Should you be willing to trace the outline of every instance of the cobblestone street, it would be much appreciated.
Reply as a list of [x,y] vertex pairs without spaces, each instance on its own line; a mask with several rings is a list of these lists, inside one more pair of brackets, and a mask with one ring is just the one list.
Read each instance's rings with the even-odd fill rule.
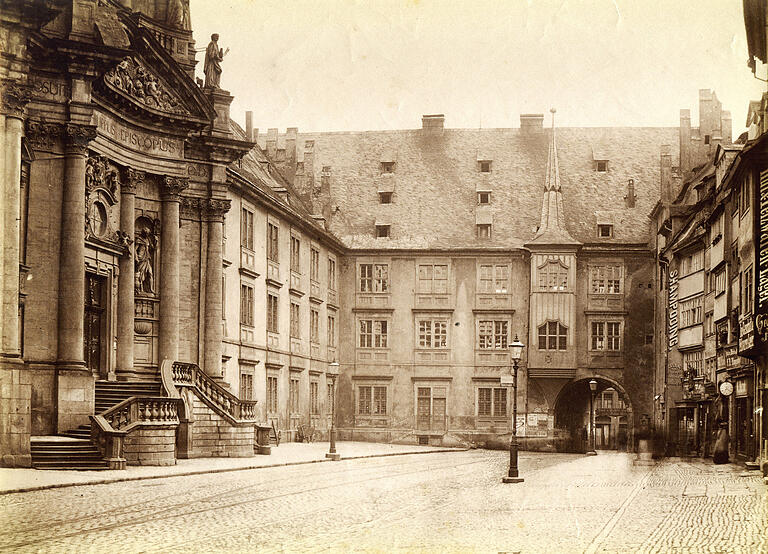
[[603,452],[596,456],[522,453],[520,470],[526,482],[509,486],[500,483],[509,459],[505,452],[475,450],[471,451],[387,457],[88,486],[10,494],[0,497],[0,550],[33,552],[302,551],[387,550],[518,552],[768,552],[768,494],[758,472],[746,472],[735,466],[715,466],[708,462],[665,462],[654,467],[633,467],[629,455]]

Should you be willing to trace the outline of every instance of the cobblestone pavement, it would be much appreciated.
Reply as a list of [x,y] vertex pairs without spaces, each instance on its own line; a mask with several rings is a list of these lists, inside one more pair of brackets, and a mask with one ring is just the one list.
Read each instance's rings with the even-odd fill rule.
[[653,467],[634,467],[628,455],[602,452],[597,456],[522,453],[520,466],[524,484],[501,484],[508,461],[506,453],[476,450],[325,463],[28,492],[0,497],[0,551],[45,552],[115,552],[302,551],[541,552],[768,552],[768,492],[757,472],[746,472],[734,466],[715,466],[707,462],[666,462]]

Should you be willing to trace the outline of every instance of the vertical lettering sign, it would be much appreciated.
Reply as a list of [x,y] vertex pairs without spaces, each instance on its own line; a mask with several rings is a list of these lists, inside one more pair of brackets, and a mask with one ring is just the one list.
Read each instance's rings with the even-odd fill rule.
[[768,170],[760,171],[759,190],[757,196],[754,231],[755,231],[755,276],[756,292],[754,296],[755,338],[754,342],[756,347],[768,346]]
[[668,295],[668,338],[669,350],[677,345],[678,341],[678,270],[672,270],[669,272]]

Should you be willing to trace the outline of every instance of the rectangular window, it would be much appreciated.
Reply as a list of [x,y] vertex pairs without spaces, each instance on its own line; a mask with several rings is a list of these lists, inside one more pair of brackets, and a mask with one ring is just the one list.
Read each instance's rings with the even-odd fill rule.
[[478,323],[478,348],[483,349],[506,349],[508,346],[508,321],[504,320],[480,320]]
[[723,268],[714,275],[715,284],[715,291],[716,297],[726,292],[726,285],[727,281],[726,276],[726,270],[727,269]]
[[328,317],[327,342],[328,347],[336,347],[336,320],[335,315],[330,315],[329,313]]
[[360,325],[359,346],[362,348],[388,348],[388,321],[384,320],[360,320]]
[[509,275],[509,269],[507,265],[503,264],[482,264],[479,269],[479,280],[478,287],[480,293],[485,293],[506,294],[508,291]]
[[291,302],[290,307],[290,336],[293,338],[300,338],[300,307],[298,303]]
[[245,284],[241,284],[240,311],[240,321],[241,325],[254,326],[254,288]]
[[590,269],[590,289],[593,294],[621,294],[622,290],[622,267],[617,265],[611,265],[609,266],[592,266]]
[[491,239],[491,234],[492,228],[491,224],[476,224],[476,237],[480,239]]
[[608,170],[608,162],[603,160],[598,160],[600,161],[596,161],[596,171],[601,172],[607,172]]
[[679,302],[680,324],[680,328],[702,323],[702,317],[703,313],[702,308],[702,297],[698,295],[698,297]]
[[289,409],[291,414],[295,414],[299,413],[300,409],[299,402],[299,378],[291,378],[289,384]]
[[300,241],[297,237],[291,236],[291,251],[290,266],[292,271],[299,273],[300,271]]
[[598,405],[599,408],[605,409],[609,410],[613,408],[614,395],[612,391],[606,391],[601,394]]
[[379,192],[379,200],[380,204],[391,204],[392,202],[393,193],[391,192]]
[[276,413],[278,410],[278,378],[274,376],[267,376],[267,411],[270,413]]
[[446,320],[422,319],[418,321],[418,343],[420,348],[447,348],[447,328],[448,324]]
[[448,268],[447,264],[420,264],[418,272],[419,285],[419,293],[434,293],[443,294],[447,292],[448,272]]
[[567,328],[558,321],[548,321],[538,327],[538,348],[541,350],[567,350]]
[[239,398],[243,400],[253,400],[253,373],[240,372],[240,390]]
[[377,224],[375,225],[376,233],[376,238],[386,238],[390,237],[390,225]]
[[381,173],[393,173],[395,168],[395,162],[389,161],[385,161],[387,162],[380,162],[380,169]]
[[336,261],[332,258],[328,258],[328,286],[329,290],[336,290]]
[[742,183],[742,188],[740,196],[741,209],[740,211],[742,218],[750,208],[751,204],[752,188],[753,173],[750,172],[746,174],[744,179]]
[[250,250],[254,250],[254,216],[253,212],[245,208],[242,208],[241,215],[241,246]]
[[387,390],[386,386],[358,386],[358,415],[386,415],[387,411]]
[[491,196],[491,192],[486,191],[482,191],[477,193],[477,202],[479,205],[483,205],[490,204]]
[[752,314],[754,293],[753,288],[753,269],[750,265],[742,274],[742,301],[741,305],[742,305],[741,313],[746,314]]
[[320,254],[318,250],[314,248],[311,248],[310,278],[311,280],[315,281],[319,281],[319,258]]
[[705,336],[709,336],[713,335],[715,331],[713,313],[711,312],[706,314],[705,315],[704,322],[705,332]]
[[598,238],[611,238],[613,235],[613,225],[607,224],[598,224]]
[[310,314],[310,339],[312,343],[319,343],[319,312],[315,309],[311,309]]
[[360,292],[389,292],[388,264],[360,264]]
[[267,330],[270,332],[277,333],[279,332],[278,321],[278,298],[275,294],[267,293]]
[[267,246],[267,253],[268,259],[279,264],[279,230],[277,226],[271,223],[268,223]]
[[604,350],[609,351],[617,351],[621,349],[621,323],[616,321],[593,321],[591,324],[591,342],[590,349],[596,351]]
[[682,257],[680,266],[681,268],[681,275],[685,276],[686,275],[699,271],[703,268],[703,251],[698,251]]
[[684,352],[682,357],[683,359],[683,370],[686,371],[691,372],[693,376],[702,376],[703,364],[703,351],[699,350],[698,351],[688,352]]
[[507,413],[507,388],[481,387],[477,389],[477,415],[483,417],[506,417]]
[[313,380],[310,384],[310,413],[313,415],[319,415],[319,383]]
[[560,263],[556,261],[550,261],[542,267],[538,268],[539,286],[539,291],[556,292],[568,291],[568,269]]
[[479,170],[480,172],[487,173],[491,172],[491,161],[485,160],[484,161],[480,161],[478,162]]

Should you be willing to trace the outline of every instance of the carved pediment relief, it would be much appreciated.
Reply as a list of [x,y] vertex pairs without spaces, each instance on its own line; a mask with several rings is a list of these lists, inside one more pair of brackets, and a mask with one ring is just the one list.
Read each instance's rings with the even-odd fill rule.
[[119,230],[119,216],[117,204],[117,200],[120,193],[120,175],[117,167],[110,163],[106,157],[96,154],[91,154],[86,163],[85,202],[86,206],[85,219],[85,236],[88,240],[120,246],[126,248],[130,242],[125,233]]
[[185,115],[190,114],[175,93],[171,92],[165,84],[147,67],[134,57],[130,56],[125,58],[115,67],[105,74],[104,81],[108,88],[123,95],[128,97],[131,101],[140,106],[172,114]]

